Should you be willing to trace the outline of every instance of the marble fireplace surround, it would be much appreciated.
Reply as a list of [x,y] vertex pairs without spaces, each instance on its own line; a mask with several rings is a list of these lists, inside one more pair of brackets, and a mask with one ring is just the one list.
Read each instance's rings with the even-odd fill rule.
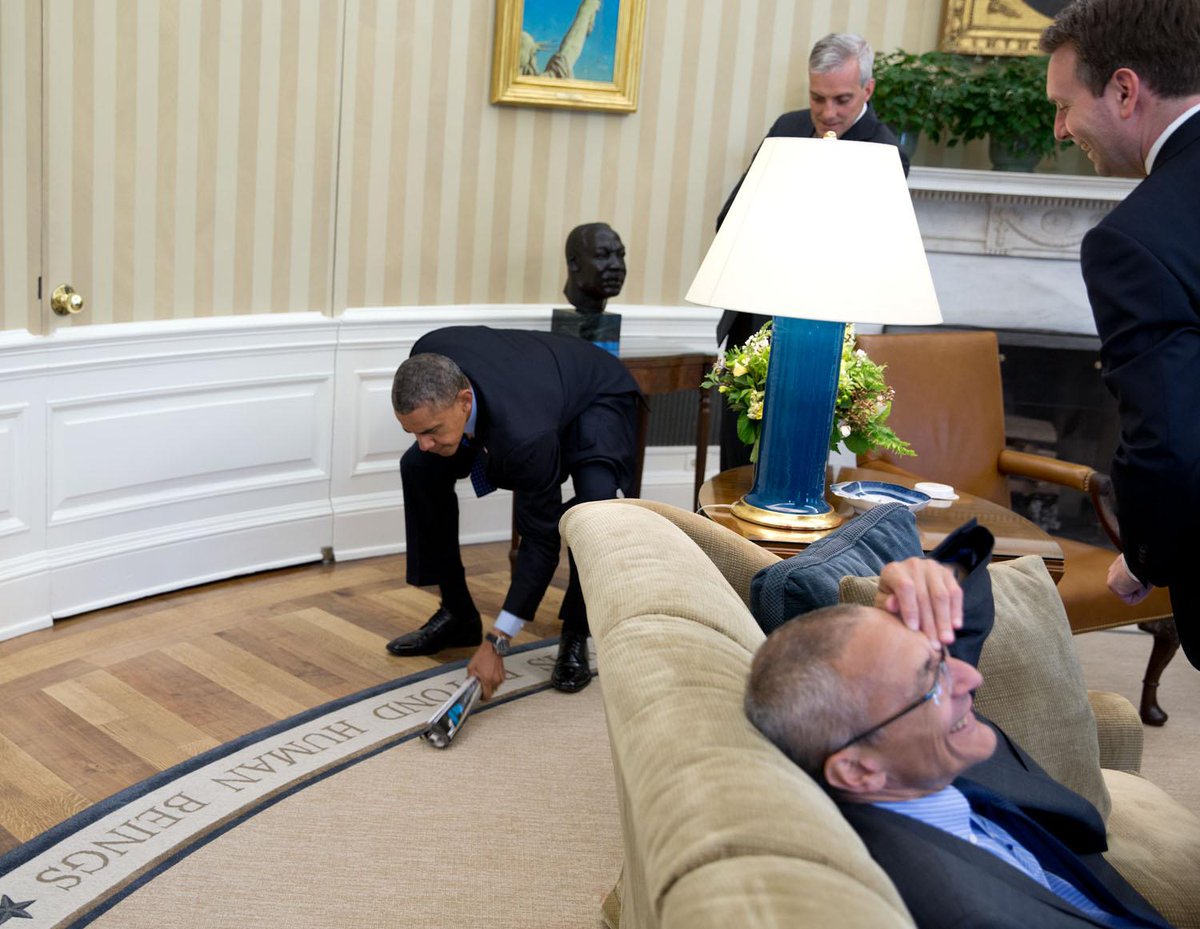
[[1095,338],[1096,333],[1079,267],[1079,248],[1083,235],[1137,185],[1134,179],[913,167],[908,182],[946,325],[981,327],[1013,332],[1034,331]]

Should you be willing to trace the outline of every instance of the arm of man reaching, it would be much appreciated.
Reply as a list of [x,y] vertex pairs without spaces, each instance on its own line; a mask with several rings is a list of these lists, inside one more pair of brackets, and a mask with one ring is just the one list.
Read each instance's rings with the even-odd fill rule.
[[988,566],[994,544],[992,534],[973,520],[954,531],[927,557],[915,557],[886,565],[882,570],[875,605],[898,616],[908,627],[926,635],[935,646],[946,645],[953,656],[976,666],[983,642],[991,630],[994,620],[994,606]]

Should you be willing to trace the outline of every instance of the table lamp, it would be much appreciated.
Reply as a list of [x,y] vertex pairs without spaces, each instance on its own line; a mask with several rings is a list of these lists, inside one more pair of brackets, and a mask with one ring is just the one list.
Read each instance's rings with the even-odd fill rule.
[[752,490],[732,506],[733,515],[768,527],[810,530],[834,527],[842,520],[825,499],[825,477],[846,322],[935,325],[942,319],[898,150],[892,145],[840,140],[829,138],[767,138],[763,142],[686,296],[688,301],[719,308],[774,316],[758,457]]

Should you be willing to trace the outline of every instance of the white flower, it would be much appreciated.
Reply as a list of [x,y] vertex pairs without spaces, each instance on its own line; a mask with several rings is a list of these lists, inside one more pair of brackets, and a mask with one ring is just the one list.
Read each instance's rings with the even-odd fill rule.
[[850,426],[844,422],[842,422],[839,427],[839,431],[843,438],[849,437],[852,431]]

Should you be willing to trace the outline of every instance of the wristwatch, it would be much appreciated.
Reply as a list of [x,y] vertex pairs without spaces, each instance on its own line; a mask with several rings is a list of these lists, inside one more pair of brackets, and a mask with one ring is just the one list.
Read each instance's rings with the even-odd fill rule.
[[485,635],[485,640],[491,643],[497,655],[502,658],[509,653],[511,646],[511,640],[490,632]]

